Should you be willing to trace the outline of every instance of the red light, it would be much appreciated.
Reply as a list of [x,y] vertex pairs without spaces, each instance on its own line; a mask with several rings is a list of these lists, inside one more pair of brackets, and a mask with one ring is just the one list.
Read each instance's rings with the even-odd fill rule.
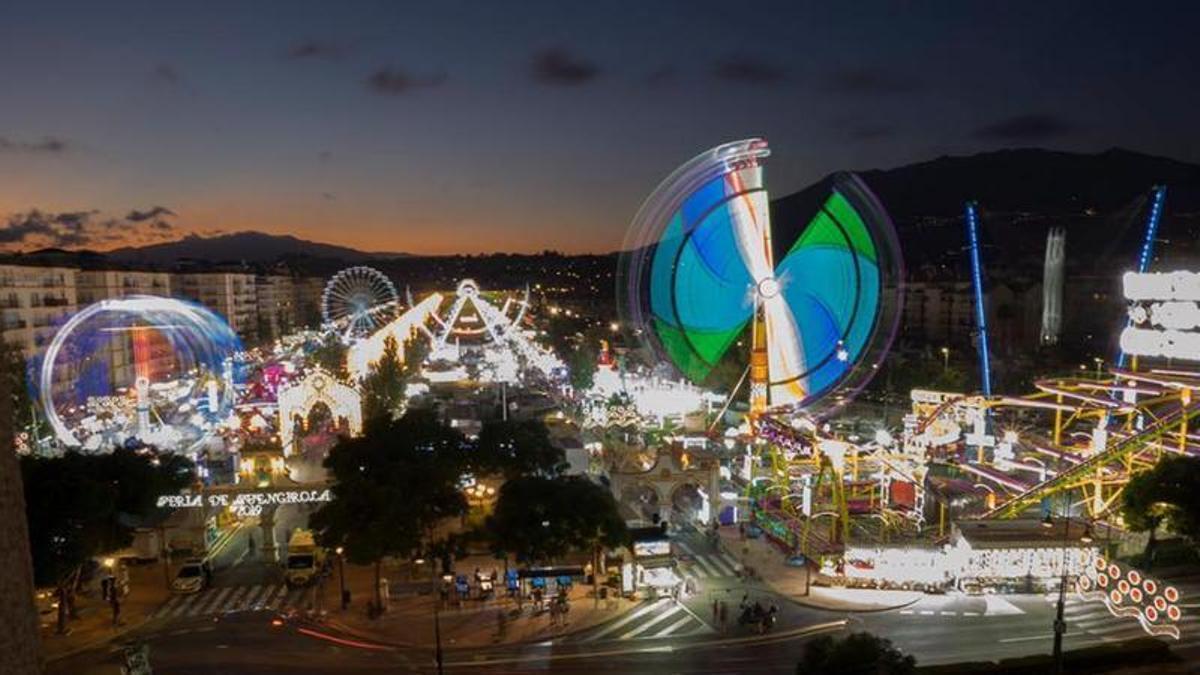
[[1116,590],[1112,590],[1109,595],[1110,601],[1115,605],[1121,603],[1123,596]]
[[1160,611],[1165,611],[1167,608],[1167,602],[1162,596],[1154,598],[1154,607]]
[[1140,573],[1135,570],[1131,570],[1128,574],[1128,578],[1131,584],[1136,585],[1140,583],[1142,579]]
[[1158,619],[1158,611],[1153,607],[1146,607],[1144,612],[1145,616],[1149,621],[1153,622]]
[[280,627],[284,624],[283,620],[277,617],[276,617],[271,620],[271,625],[276,627]]
[[1157,584],[1151,579],[1146,579],[1143,585],[1144,590],[1149,594],[1154,595],[1157,591]]
[[1097,571],[1103,571],[1107,565],[1107,562],[1102,558],[1097,558],[1095,562],[1095,566]]
[[1129,594],[1133,602],[1138,603],[1142,602],[1142,591],[1137,588],[1132,588]]
[[1102,588],[1107,587],[1109,582],[1109,577],[1105,576],[1099,576],[1096,580],[1098,585]]
[[1108,571],[1109,576],[1115,579],[1120,577],[1120,570],[1118,566],[1114,564],[1109,566]]
[[1121,593],[1128,593],[1130,589],[1130,585],[1128,581],[1123,579],[1118,582],[1118,586],[1117,586]]
[[1168,601],[1173,603],[1177,602],[1179,598],[1179,594],[1176,588],[1172,587],[1167,587],[1164,591],[1164,595]]
[[1178,621],[1181,615],[1181,611],[1178,606],[1172,605],[1167,609],[1167,614],[1171,621]]

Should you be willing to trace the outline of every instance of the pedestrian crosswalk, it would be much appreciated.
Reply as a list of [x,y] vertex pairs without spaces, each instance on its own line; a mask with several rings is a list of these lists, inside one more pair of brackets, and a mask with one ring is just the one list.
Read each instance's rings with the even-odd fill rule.
[[279,610],[289,607],[298,607],[304,605],[311,593],[310,589],[288,589],[285,584],[269,584],[265,585],[218,587],[209,588],[199,593],[187,595],[174,595],[153,614],[151,618],[175,618],[219,614],[229,612],[257,610]]
[[729,577],[737,576],[737,562],[733,557],[723,552],[699,554],[692,548],[682,541],[676,541],[682,552],[687,556],[681,566],[684,578],[703,579]]
[[664,598],[656,600],[646,600],[632,610],[611,622],[602,625],[580,636],[578,641],[585,642],[663,638],[696,635],[715,632],[710,626],[700,619],[682,603],[672,598]]
[[[1101,601],[1093,600],[1084,600],[1077,597],[1067,596],[1064,606],[1064,619],[1067,624],[1069,634],[1085,633],[1098,638],[1104,642],[1116,642],[1146,637],[1147,633],[1136,618],[1113,615]],[[1191,643],[1200,620],[1195,611],[1185,610],[1177,626],[1180,630],[1182,641]],[[1057,594],[1047,595],[1047,602],[1053,604],[1057,602]],[[1179,644],[1172,640],[1167,640],[1172,644]]]

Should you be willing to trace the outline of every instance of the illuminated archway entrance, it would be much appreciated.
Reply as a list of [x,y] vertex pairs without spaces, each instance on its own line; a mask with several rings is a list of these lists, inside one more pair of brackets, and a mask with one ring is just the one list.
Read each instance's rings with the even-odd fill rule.
[[320,404],[327,408],[337,427],[343,419],[349,432],[353,436],[362,432],[362,417],[361,396],[357,390],[338,381],[322,369],[318,368],[294,385],[279,391],[278,399],[280,439],[285,456],[292,454],[297,438],[296,434],[297,426],[296,421],[300,420],[300,427],[304,428],[314,407]]

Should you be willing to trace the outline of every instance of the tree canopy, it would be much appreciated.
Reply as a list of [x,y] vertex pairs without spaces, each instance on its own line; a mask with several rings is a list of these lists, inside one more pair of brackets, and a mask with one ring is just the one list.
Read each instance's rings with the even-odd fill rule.
[[889,640],[864,632],[850,633],[840,640],[826,634],[808,642],[796,671],[798,675],[806,675],[810,673],[839,673],[849,675],[907,675],[916,672],[914,656],[902,654]]
[[553,476],[561,472],[565,465],[565,456],[563,450],[552,443],[546,425],[539,419],[514,421],[489,420],[483,424],[471,462],[472,468],[482,474],[501,474],[508,480],[527,475]]
[[399,354],[399,344],[393,335],[385,337],[383,353],[362,382],[364,420],[368,426],[381,420],[389,420],[395,417],[403,403],[407,375]]
[[1200,459],[1176,455],[1165,455],[1152,469],[1132,476],[1122,494],[1121,513],[1126,526],[1133,531],[1147,531],[1151,534],[1146,549],[1147,556],[1152,556],[1158,528],[1164,524],[1173,531],[1193,541],[1200,539],[1200,492],[1196,486],[1200,484]]
[[335,333],[328,334],[312,353],[312,359],[323,369],[341,379],[346,379],[348,375],[346,364],[347,347]]
[[460,433],[442,424],[431,411],[410,409],[401,419],[381,422],[369,427],[361,437],[340,439],[323,463],[333,477],[333,499],[312,515],[310,523],[320,543],[328,547],[344,546],[347,559],[356,564],[374,563],[387,556],[411,557],[421,550],[425,534],[443,518],[461,515],[466,509],[466,500],[457,485],[465,467],[464,439]]
[[128,546],[132,540],[131,521],[151,515],[160,494],[176,492],[193,481],[193,466],[186,457],[167,454],[156,457],[120,447],[110,454],[88,455],[71,452],[56,458],[26,456],[21,459],[35,577],[39,585],[56,585],[90,558]]
[[596,546],[614,547],[626,542],[629,534],[610,490],[579,476],[548,478],[537,476],[526,476],[510,480],[502,486],[493,512],[486,522],[486,534],[492,541],[493,551],[498,554],[511,553],[524,563],[548,563],[574,550],[590,550]]

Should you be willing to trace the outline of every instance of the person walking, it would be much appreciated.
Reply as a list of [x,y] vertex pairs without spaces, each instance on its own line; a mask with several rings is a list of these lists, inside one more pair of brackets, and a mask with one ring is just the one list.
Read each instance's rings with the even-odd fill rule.
[[723,635],[727,632],[728,616],[728,612],[727,603],[723,600],[719,602],[719,625],[721,634]]
[[715,625],[718,621],[719,617],[720,601],[715,598],[712,601],[712,620]]
[[112,613],[112,627],[117,628],[120,624],[120,614],[121,606],[119,594],[115,588],[109,593],[109,600]]

